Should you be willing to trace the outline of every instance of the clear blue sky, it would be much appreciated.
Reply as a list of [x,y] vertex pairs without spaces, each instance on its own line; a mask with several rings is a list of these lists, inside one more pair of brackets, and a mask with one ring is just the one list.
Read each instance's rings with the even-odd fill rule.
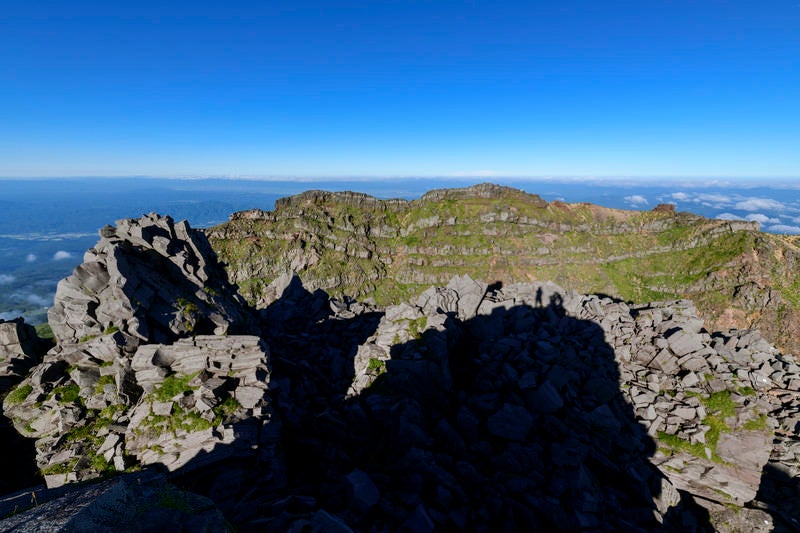
[[203,2],[115,2],[3,0],[0,10],[0,176],[139,175],[174,176],[452,176],[456,175],[543,176],[700,176],[800,178],[800,0],[687,1],[633,0],[628,1],[452,2],[442,0],[395,2]]

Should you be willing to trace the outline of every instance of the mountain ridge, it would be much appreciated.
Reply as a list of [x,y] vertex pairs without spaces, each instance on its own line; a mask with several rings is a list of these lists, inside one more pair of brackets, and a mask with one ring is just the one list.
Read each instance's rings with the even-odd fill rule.
[[282,274],[297,272],[307,287],[326,290],[336,295],[375,299],[381,305],[419,294],[429,286],[446,284],[453,275],[467,274],[481,280],[509,282],[551,280],[577,292],[606,294],[631,302],[692,298],[701,314],[714,329],[759,328],[768,339],[788,351],[800,351],[800,279],[797,275],[800,251],[792,237],[762,233],[757,222],[719,220],[677,211],[667,203],[648,211],[618,210],[587,203],[547,202],[537,195],[491,183],[462,188],[432,190],[415,200],[381,200],[361,193],[309,191],[277,201],[274,211],[252,210],[232,214],[228,223],[206,230],[209,240],[244,295],[254,306],[265,307],[275,296],[270,284]]

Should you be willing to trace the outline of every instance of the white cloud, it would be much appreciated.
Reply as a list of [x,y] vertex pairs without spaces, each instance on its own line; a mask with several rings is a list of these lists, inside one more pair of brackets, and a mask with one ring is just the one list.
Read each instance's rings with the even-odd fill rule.
[[31,253],[26,256],[26,262],[34,262],[37,260],[37,256],[34,254]]
[[625,202],[635,207],[639,207],[641,206],[648,205],[649,201],[645,197],[641,195],[632,195],[624,197]]
[[11,298],[15,301],[19,302],[21,301],[36,306],[47,307],[53,305],[54,293],[46,296],[41,296],[35,293],[28,291],[24,292],[15,292],[11,294]]
[[30,293],[23,296],[25,301],[33,305],[39,305],[37,306],[47,307],[53,304],[53,299],[51,298],[42,297],[36,294]]
[[666,197],[683,202],[688,202],[715,209],[723,209],[733,205],[733,199],[728,195],[713,193],[697,193],[675,192]]
[[57,260],[55,261],[61,260],[68,259],[72,257],[72,254],[69,252],[61,250],[58,250],[53,256],[53,260]]
[[16,280],[15,276],[6,274],[0,274],[0,285],[13,283]]
[[59,241],[92,237],[96,237],[96,233],[79,233],[74,233],[47,234],[37,233],[4,234],[0,234],[0,238],[5,238],[17,240],[50,241]]
[[735,204],[735,208],[738,209],[748,211],[783,211],[786,207],[783,203],[773,199],[767,198],[760,198],[752,197],[739,201]]
[[724,220],[735,220],[739,221],[741,220],[745,220],[745,219],[737,215],[730,213],[725,212],[727,213],[722,213],[718,215],[714,218]]
[[763,225],[766,224],[781,224],[780,218],[775,218],[759,213],[752,214],[748,214],[745,218],[750,221],[754,221],[758,222]]
[[796,235],[800,233],[800,226],[796,226],[779,224],[779,225],[768,226],[767,231],[770,232],[775,233],[792,234]]
[[697,195],[697,198],[693,201],[697,202],[719,204],[729,204],[732,200],[730,196],[719,194],[712,194],[702,193]]
[[4,312],[0,312],[0,320],[12,320],[21,316],[23,312],[16,310],[10,310],[12,311]]

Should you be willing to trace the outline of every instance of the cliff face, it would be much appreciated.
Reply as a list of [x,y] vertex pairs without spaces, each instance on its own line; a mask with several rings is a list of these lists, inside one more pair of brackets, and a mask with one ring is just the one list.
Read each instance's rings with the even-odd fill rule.
[[588,204],[548,203],[537,196],[487,183],[463,189],[435,190],[414,201],[380,200],[362,194],[312,191],[278,201],[273,212],[257,210],[233,214],[229,222],[208,231],[210,242],[226,265],[230,276],[251,303],[263,308],[275,298],[274,280],[288,273],[298,273],[306,286],[356,297],[372,297],[382,305],[418,294],[430,285],[446,284],[453,275],[467,274],[475,278],[507,283],[551,279],[566,288],[586,293],[601,293],[636,302],[691,298],[712,328],[758,328],[771,341],[788,350],[800,351],[800,279],[797,274],[800,250],[789,237],[759,233],[757,223],[712,220],[662,207],[646,212],[614,210]]

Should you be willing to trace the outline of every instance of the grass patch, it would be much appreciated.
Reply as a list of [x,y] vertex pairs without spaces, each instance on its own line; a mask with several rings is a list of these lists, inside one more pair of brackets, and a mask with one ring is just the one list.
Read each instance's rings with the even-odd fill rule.
[[95,455],[91,460],[92,468],[96,471],[101,473],[110,471],[115,470],[113,466],[106,460],[104,456],[100,455]]
[[724,463],[723,459],[716,452],[717,445],[721,434],[732,431],[730,427],[725,421],[726,418],[735,415],[736,405],[731,398],[731,392],[726,390],[714,393],[705,398],[697,393],[686,392],[688,396],[696,396],[706,408],[709,414],[703,419],[702,423],[710,428],[705,435],[705,444],[699,443],[693,444],[675,435],[670,435],[664,432],[658,432],[659,441],[674,450],[681,451],[707,460],[705,449],[708,448],[711,452],[711,460],[716,463]]
[[70,384],[57,387],[48,395],[48,399],[55,397],[57,401],[63,404],[69,404],[78,402],[82,404],[82,400],[80,397],[80,388],[78,384],[74,383],[70,383]]
[[104,391],[104,386],[108,384],[115,384],[115,380],[114,376],[110,375],[104,375],[99,378],[94,387],[95,394],[102,394]]
[[386,364],[383,360],[376,358],[370,358],[368,365],[368,371],[375,374],[380,375],[386,372]]
[[[697,457],[704,459],[708,458],[705,451],[706,446],[701,443],[697,443],[693,444],[675,435],[671,435],[665,432],[659,431],[658,436],[659,442],[667,446],[672,450],[684,452]],[[714,454],[712,450],[712,461]]]
[[228,397],[222,402],[217,406],[212,409],[215,414],[224,418],[228,418],[232,416],[241,409],[241,405],[236,399],[232,397]]
[[98,414],[98,418],[102,419],[115,420],[117,415],[127,410],[127,406],[123,404],[112,404],[100,410]]
[[701,401],[705,406],[709,412],[718,414],[724,418],[726,418],[735,414],[736,405],[731,398],[731,392],[726,390],[724,391],[716,392],[705,398],[700,398]]
[[745,430],[758,431],[768,430],[767,416],[762,413],[759,418],[747,421],[743,426]]
[[178,298],[176,301],[176,305],[181,314],[183,315],[184,319],[183,325],[187,332],[194,333],[195,323],[199,315],[199,308],[195,303],[183,298]]
[[10,406],[19,404],[23,402],[28,396],[32,392],[33,388],[30,384],[26,384],[18,387],[13,390],[7,395],[6,400],[6,404]]
[[222,415],[217,414],[213,421],[208,421],[195,411],[186,411],[176,404],[173,408],[172,414],[168,416],[151,414],[145,418],[142,424],[148,428],[152,429],[158,434],[169,432],[177,436],[179,431],[194,432],[206,430],[214,427],[222,422]]
[[744,386],[742,387],[738,387],[737,390],[738,393],[743,396],[754,396],[756,395],[756,391],[752,387],[748,386]]
[[38,337],[48,340],[50,339],[54,339],[54,335],[50,326],[47,322],[42,324],[35,325],[35,330]]
[[54,475],[63,474],[65,475],[73,471],[78,462],[78,458],[75,458],[66,463],[60,463],[49,465],[41,469],[41,473],[44,475]]
[[190,375],[184,375],[174,374],[165,378],[163,382],[153,391],[153,396],[157,401],[164,402],[171,400],[172,398],[185,392],[194,390],[198,387],[190,387],[189,382],[199,373],[194,373]]
[[424,316],[413,320],[409,320],[409,332],[410,336],[414,339],[418,339],[427,326],[427,317]]

